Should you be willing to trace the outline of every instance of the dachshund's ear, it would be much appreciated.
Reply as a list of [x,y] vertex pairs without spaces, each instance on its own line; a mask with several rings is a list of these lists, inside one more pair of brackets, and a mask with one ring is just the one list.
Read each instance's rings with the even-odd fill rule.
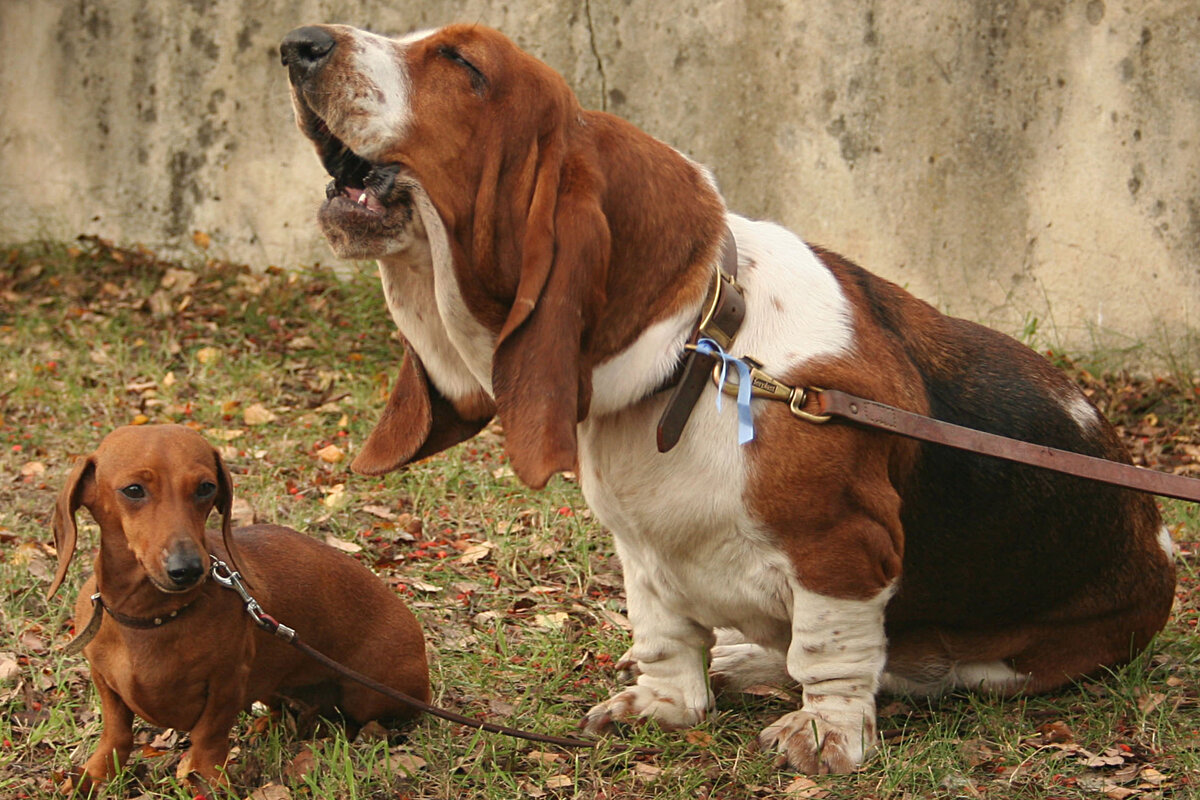
[[610,253],[610,232],[600,205],[599,190],[586,167],[557,160],[549,154],[541,162],[524,238],[516,298],[498,338],[493,358],[492,382],[498,413],[506,433],[505,446],[515,473],[529,486],[541,489],[555,472],[574,469],[577,455],[576,424],[586,417],[591,397],[591,364],[585,363],[585,337],[592,325],[594,310],[600,306]]
[[407,347],[399,376],[379,420],[351,465],[353,472],[366,475],[381,475],[446,449],[475,435],[495,416],[495,405],[480,391],[461,411],[437,391],[427,378],[422,362],[411,347]]
[[218,490],[214,503],[214,507],[222,517],[222,542],[230,568],[240,573],[247,584],[253,587],[253,581],[246,569],[245,562],[239,556],[232,537],[232,511],[234,495],[232,477],[218,450],[214,447],[212,451],[217,475]]
[[52,518],[52,525],[57,558],[57,568],[56,573],[46,593],[47,600],[54,595],[63,582],[68,568],[76,549],[77,537],[77,529],[75,515],[79,507],[90,501],[86,498],[94,489],[94,477],[95,465],[94,456],[90,455],[77,461],[58,496]]

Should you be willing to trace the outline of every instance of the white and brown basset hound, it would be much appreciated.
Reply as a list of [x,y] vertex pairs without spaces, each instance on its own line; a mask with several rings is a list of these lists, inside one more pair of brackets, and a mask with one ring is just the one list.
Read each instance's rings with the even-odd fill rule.
[[880,688],[929,693],[965,686],[1007,694],[1048,689],[1131,658],[1164,626],[1174,594],[1171,546],[1151,497],[836,423],[800,422],[783,402],[752,401],[753,441],[740,445],[737,402],[716,406],[717,387],[709,383],[674,449],[658,452],[655,429],[732,232],[746,311],[730,351],[753,357],[790,384],[834,388],[987,431],[1114,459],[1128,460],[1110,426],[1075,386],[1039,356],[1007,336],[943,314],[899,288],[781,228],[730,213],[707,170],[618,117],[583,109],[561,76],[496,31],[473,25],[454,25],[393,39],[338,25],[293,30],[281,45],[298,122],[333,177],[318,221],[339,256],[377,259],[389,309],[409,347],[384,414],[352,466],[364,474],[384,473],[463,441],[498,415],[512,467],[525,484],[539,489],[558,471],[577,470],[587,503],[613,533],[625,576],[637,682],[587,711],[585,726],[600,731],[615,720],[651,718],[672,729],[696,725],[714,705],[709,673],[734,687],[790,678],[803,686],[803,708],[787,713],[760,736],[802,771],[854,770],[876,744],[875,695]]

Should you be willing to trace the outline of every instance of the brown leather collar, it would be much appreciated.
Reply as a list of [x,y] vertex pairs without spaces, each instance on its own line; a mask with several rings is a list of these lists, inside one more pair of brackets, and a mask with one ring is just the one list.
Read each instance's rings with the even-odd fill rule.
[[[726,235],[723,241],[721,261],[706,299],[702,316],[688,341],[693,347],[701,337],[710,339],[723,349],[729,349],[745,315],[745,302],[742,289],[736,282],[738,256],[733,232],[726,228]],[[717,357],[688,348],[681,371],[658,423],[657,432],[657,444],[659,452],[667,452],[678,442],[687,421],[717,361]]]
[[63,647],[63,652],[69,655],[81,651],[95,636],[99,631],[105,612],[121,626],[134,629],[145,630],[157,628],[177,619],[196,604],[200,597],[198,596],[182,606],[162,616],[150,617],[133,617],[117,611],[106,604],[103,600],[100,593],[96,592],[91,596],[92,606],[92,616],[85,628]]

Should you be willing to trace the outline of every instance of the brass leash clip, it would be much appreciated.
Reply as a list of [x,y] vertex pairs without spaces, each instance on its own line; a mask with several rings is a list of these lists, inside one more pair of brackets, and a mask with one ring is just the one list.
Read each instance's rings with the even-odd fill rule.
[[[812,395],[821,393],[821,389],[810,387],[791,387],[773,378],[763,370],[760,362],[749,356],[743,356],[741,360],[749,366],[752,396],[767,399],[787,402],[789,409],[794,416],[809,422],[818,424],[826,422],[831,418],[829,414],[815,414],[805,409],[807,402]],[[735,371],[727,371],[722,382],[721,365],[719,364],[713,368],[712,379],[724,394],[737,396],[739,384]]]

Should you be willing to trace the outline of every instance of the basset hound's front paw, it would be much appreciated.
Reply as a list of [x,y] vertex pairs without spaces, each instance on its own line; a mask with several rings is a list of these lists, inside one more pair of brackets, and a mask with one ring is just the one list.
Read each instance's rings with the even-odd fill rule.
[[706,708],[689,707],[681,693],[659,690],[640,684],[629,688],[590,709],[581,723],[581,728],[590,733],[597,734],[610,729],[617,722],[638,723],[651,719],[667,730],[689,729],[700,723],[706,716]]
[[855,772],[875,747],[875,725],[872,717],[859,714],[830,714],[801,710],[786,714],[759,734],[759,744],[765,749],[773,749],[779,752],[781,760],[794,769],[807,774],[841,774]]

